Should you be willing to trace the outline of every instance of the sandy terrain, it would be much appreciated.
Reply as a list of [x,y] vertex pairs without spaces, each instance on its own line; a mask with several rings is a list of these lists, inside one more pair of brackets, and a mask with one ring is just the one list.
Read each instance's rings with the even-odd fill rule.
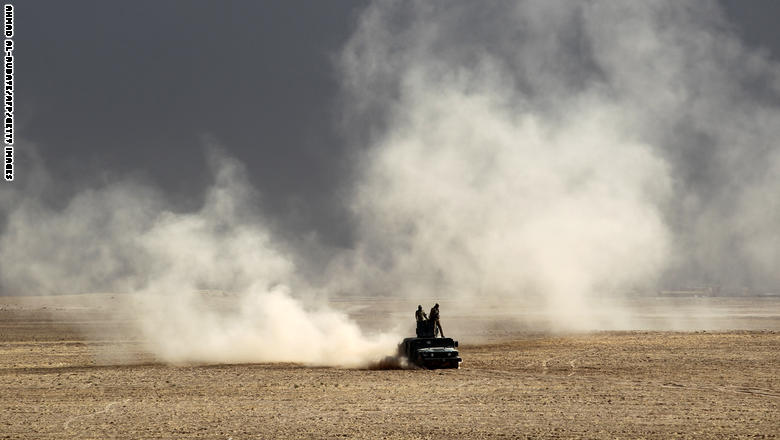
[[[618,331],[568,334],[534,333],[505,324],[494,330],[459,334],[457,323],[466,324],[470,318],[462,314],[444,324],[450,335],[461,340],[462,369],[441,371],[346,369],[283,364],[172,366],[158,364],[137,339],[121,339],[119,329],[130,324],[93,309],[62,305],[45,298],[17,300],[0,297],[0,438],[188,438],[231,439],[300,437],[313,438],[778,438],[780,431],[780,299],[727,300],[722,312],[740,318],[729,322],[750,331],[728,330],[700,332]],[[360,321],[363,308],[358,300],[346,305]],[[487,320],[476,311],[472,321]]]

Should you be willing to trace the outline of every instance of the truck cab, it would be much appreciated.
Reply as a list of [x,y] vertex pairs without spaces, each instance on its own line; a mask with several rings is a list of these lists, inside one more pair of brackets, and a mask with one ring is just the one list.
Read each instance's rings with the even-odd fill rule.
[[399,354],[407,359],[412,363],[423,368],[431,369],[444,368],[453,368],[458,369],[462,360],[457,349],[459,343],[451,338],[434,338],[433,321],[417,321],[417,337],[404,339],[398,348]]

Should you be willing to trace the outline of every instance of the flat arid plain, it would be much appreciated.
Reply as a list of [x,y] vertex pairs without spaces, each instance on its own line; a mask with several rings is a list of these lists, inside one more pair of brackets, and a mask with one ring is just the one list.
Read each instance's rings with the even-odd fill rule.
[[[448,335],[460,340],[463,363],[460,370],[354,369],[273,363],[198,365],[165,365],[144,349],[144,341],[126,336],[133,322],[105,313],[102,307],[83,307],[83,297],[1,297],[0,302],[0,438],[200,438],[217,439],[286,438],[778,438],[780,428],[780,298],[651,298],[638,301],[635,331],[570,332],[541,330],[524,320],[508,319],[506,309],[459,309],[442,301],[443,325]],[[333,303],[367,328],[389,326],[411,319],[416,303],[353,298]]]

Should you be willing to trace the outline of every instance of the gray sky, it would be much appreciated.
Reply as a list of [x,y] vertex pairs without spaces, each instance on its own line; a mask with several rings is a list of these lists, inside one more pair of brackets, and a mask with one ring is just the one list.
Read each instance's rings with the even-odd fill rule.
[[[348,146],[338,132],[339,88],[332,59],[352,32],[362,3],[355,0],[330,2],[309,0],[259,1],[157,1],[109,2],[97,1],[27,1],[16,3],[17,111],[18,138],[35,143],[47,169],[59,183],[51,200],[65,200],[78,189],[130,175],[143,177],[173,196],[181,209],[196,206],[209,177],[205,171],[201,136],[211,135],[248,168],[254,185],[262,192],[268,213],[286,224],[291,232],[319,229],[326,241],[343,242],[350,233],[339,194],[349,181]],[[722,1],[739,34],[749,45],[765,47],[776,59],[780,58],[780,31],[775,22],[780,13],[780,1]],[[24,157],[20,157],[16,174],[25,174]]]
[[[131,173],[140,174],[176,196],[184,208],[193,205],[210,177],[204,171],[201,136],[211,135],[248,166],[255,185],[260,188],[271,211],[281,213],[303,204],[327,220],[338,212],[328,208],[331,191],[340,183],[343,173],[341,145],[335,133],[337,86],[331,59],[349,35],[359,2],[284,1],[269,2],[163,1],[115,2],[91,1],[61,2],[20,2],[16,8],[17,32],[18,104],[20,137],[35,143],[53,177],[75,186],[91,185],[95,179],[111,179]],[[314,226],[305,216],[293,216],[304,228]],[[18,164],[18,174],[24,174],[25,163]]]

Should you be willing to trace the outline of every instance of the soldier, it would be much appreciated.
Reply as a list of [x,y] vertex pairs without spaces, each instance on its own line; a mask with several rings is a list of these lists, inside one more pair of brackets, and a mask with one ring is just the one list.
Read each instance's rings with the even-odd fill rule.
[[434,334],[435,338],[440,332],[443,339],[445,337],[440,322],[439,305],[440,304],[436,303],[430,312],[429,317],[430,321],[432,321],[434,326]]
[[418,304],[418,308],[415,313],[416,321],[419,322],[423,322],[427,320],[428,318],[424,311],[422,310],[422,306]]

